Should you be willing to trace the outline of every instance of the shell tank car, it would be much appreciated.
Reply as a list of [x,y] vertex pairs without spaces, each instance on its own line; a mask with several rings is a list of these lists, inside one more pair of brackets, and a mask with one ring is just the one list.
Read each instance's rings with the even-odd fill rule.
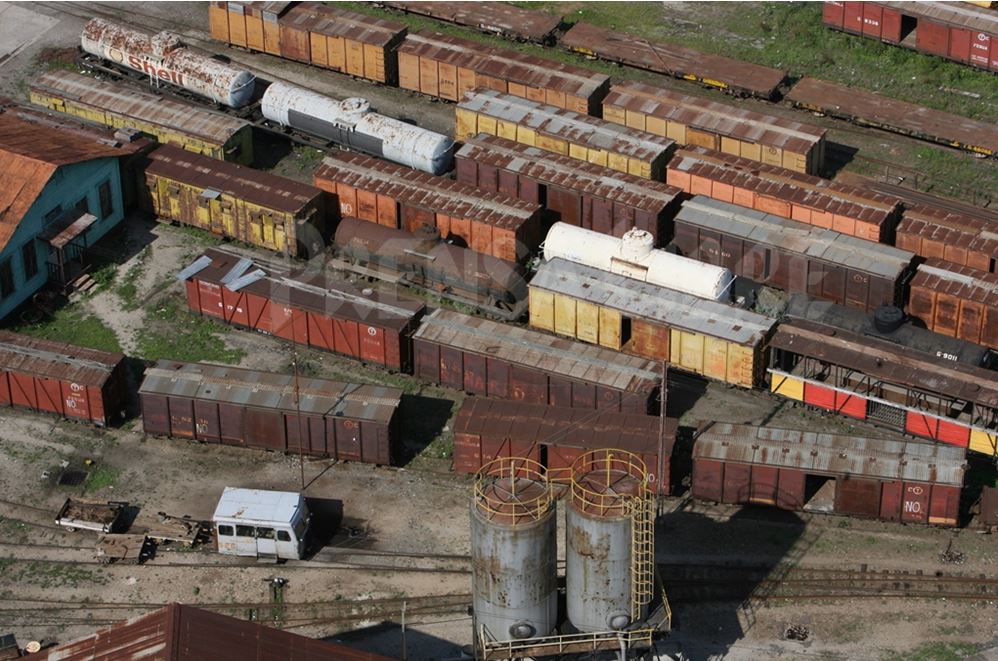
[[374,112],[365,99],[351,98],[340,101],[307,89],[278,80],[268,86],[261,99],[261,112],[269,121],[327,139],[334,143],[439,176],[453,168],[454,141],[447,136]]
[[220,104],[236,108],[246,106],[253,97],[256,79],[251,72],[231,66],[206,55],[194,52],[181,41],[178,35],[165,31],[152,35],[95,17],[85,25],[81,37],[82,50],[92,55],[146,75],[153,81],[162,81],[182,88]]

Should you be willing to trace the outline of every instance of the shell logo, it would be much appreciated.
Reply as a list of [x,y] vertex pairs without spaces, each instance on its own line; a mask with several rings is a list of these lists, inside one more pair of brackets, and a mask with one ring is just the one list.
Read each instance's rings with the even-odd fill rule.
[[107,52],[108,58],[114,61],[119,63],[123,63],[125,58],[124,53],[120,49],[114,48],[109,48]]

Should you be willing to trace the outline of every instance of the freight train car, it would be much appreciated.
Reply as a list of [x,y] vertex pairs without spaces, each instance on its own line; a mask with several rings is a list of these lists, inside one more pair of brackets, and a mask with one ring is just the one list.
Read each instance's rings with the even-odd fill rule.
[[480,135],[467,139],[455,156],[457,181],[486,190],[500,192],[523,200],[543,204],[548,222],[561,222],[617,237],[634,228],[649,232],[656,244],[666,235],[667,224],[677,209],[679,189],[651,180],[624,173],[487,134]]
[[787,72],[724,57],[711,55],[688,48],[660,42],[654,42],[625,33],[612,31],[580,21],[570,28],[560,40],[563,46],[574,52],[700,83],[742,96],[750,96],[771,100],[787,76]]
[[953,213],[940,208],[918,205],[905,211],[896,233],[896,244],[898,248],[909,250],[924,258],[935,258],[958,266],[962,266],[993,274],[998,272],[998,223],[960,213]]
[[707,148],[798,172],[818,174],[824,170],[826,129],[709,100],[638,82],[615,83],[603,103],[603,116],[606,120],[673,139],[680,144]]
[[998,351],[998,275],[931,259],[919,266],[910,286],[909,313],[937,333],[986,346]]
[[160,143],[178,146],[194,153],[245,165],[251,164],[253,160],[252,125],[247,121],[200,107],[64,70],[51,70],[34,79],[29,88],[29,98],[31,102],[49,109],[115,128],[131,128],[155,139]]
[[998,129],[993,122],[978,121],[890,98],[872,92],[812,78],[805,78],[794,85],[785,98],[795,107],[880,129],[981,154],[992,156],[998,153]]
[[670,461],[678,427],[677,419],[621,413],[605,410],[593,412],[585,409],[558,407],[479,397],[466,398],[459,409],[454,422],[454,447],[453,470],[459,473],[474,474],[490,461],[502,457],[522,457],[531,459],[546,467],[551,476],[568,469],[578,457],[588,451],[607,448],[623,450],[639,456],[648,468],[648,486],[655,494],[668,495],[670,491]]
[[770,505],[783,509],[830,513],[866,518],[956,527],[959,518],[961,489],[966,466],[964,453],[958,448],[892,441],[882,439],[720,423],[716,423],[699,434],[694,444],[691,492],[694,498],[721,503]]
[[465,93],[479,87],[487,88],[584,114],[599,115],[601,101],[609,89],[610,77],[590,70],[505,49],[490,47],[478,42],[429,31],[423,31],[407,36],[398,49],[401,88],[452,101],[460,101]]
[[764,344],[775,323],[773,319],[717,301],[687,295],[670,288],[658,286],[560,259],[544,262],[529,284],[530,326],[592,344],[659,361],[666,361],[678,368],[748,389],[762,384],[766,365]]
[[111,353],[0,330],[0,406],[26,408],[34,411],[52,413],[68,419],[80,421],[102,427],[119,420],[124,412],[126,399],[124,355],[117,353]]
[[208,4],[209,30],[213,38],[241,47],[280,56],[280,26],[278,20],[295,3],[284,1],[238,2],[213,1]]
[[161,360],[148,370],[139,390],[144,432],[149,434],[261,449],[385,465],[392,464],[399,437],[397,410],[403,393],[400,389],[270,373],[216,365]]
[[703,197],[698,196],[684,203],[675,220],[674,243],[682,253],[710,264],[723,265],[739,276],[786,291],[806,293],[811,296],[868,311],[882,305],[900,305],[914,256],[910,252]]
[[488,192],[449,179],[411,170],[391,163],[357,154],[333,154],[328,156],[314,174],[315,185],[337,197],[341,216],[357,218],[392,228],[402,228],[411,232],[424,225],[437,228],[441,236],[464,247],[511,262],[521,263],[537,250],[542,238],[540,206],[499,193]]
[[346,283],[334,281],[322,270],[306,268],[298,269],[220,249],[209,249],[176,276],[185,283],[189,309],[196,313],[312,347],[345,355],[395,371],[412,372],[411,336],[424,309],[423,303],[367,289],[358,289]]
[[902,213],[901,201],[895,197],[817,177],[791,172],[786,169],[698,147],[678,150],[668,165],[666,181],[691,195],[702,195],[718,200],[864,239],[889,244],[894,244],[894,231]]
[[671,156],[675,144],[672,140],[621,126],[595,118],[492,90],[478,89],[467,93],[456,109],[455,139],[461,140],[484,133],[509,139],[524,144],[646,178],[663,181],[665,164]]
[[516,400],[529,403],[576,408],[596,408],[642,414],[659,411],[656,405],[659,374],[658,363],[605,349],[551,336],[534,330],[513,327],[439,308],[424,319],[414,336],[416,361],[415,374],[418,378],[475,395]]
[[511,39],[533,42],[543,45],[552,45],[556,39],[556,34],[563,18],[538,11],[533,11],[502,2],[481,1],[452,3],[419,1],[388,1],[378,0],[375,5],[433,18],[438,20],[471,27]]
[[145,187],[144,208],[159,218],[178,222],[270,250],[298,257],[309,257],[321,253],[325,244],[325,202],[322,190],[286,178],[192,153],[171,145],[164,145],[152,152],[144,169]]

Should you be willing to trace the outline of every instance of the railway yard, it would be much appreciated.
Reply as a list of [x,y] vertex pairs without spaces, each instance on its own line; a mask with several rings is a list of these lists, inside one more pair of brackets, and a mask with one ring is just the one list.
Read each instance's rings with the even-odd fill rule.
[[[989,659],[998,651],[998,331],[998,86],[980,46],[944,48],[904,26],[888,37],[887,16],[905,3],[861,3],[885,21],[883,35],[858,27],[852,10],[825,2],[823,60],[776,60],[767,41],[804,17],[821,27],[821,3],[738,33],[726,3],[642,3],[664,26],[657,30],[622,3],[195,3],[36,2],[0,4],[0,98],[0,149],[30,157],[2,162],[9,172],[47,162],[60,172],[36,198],[75,185],[53,212],[0,193],[0,231],[9,212],[38,223],[38,241],[0,233],[0,632],[59,652],[57,646],[177,603],[345,646],[314,659],[612,658],[629,643],[633,659]],[[312,516],[302,560],[223,555],[212,513],[225,487],[302,492]],[[871,42],[869,37],[968,63],[964,90],[899,93],[896,79],[846,90],[830,49],[885,49],[881,63],[937,58]],[[121,509],[109,537],[62,520],[69,503],[95,500]],[[582,540],[586,525],[626,521],[626,563]],[[622,598],[578,587],[579,565],[627,574]],[[542,596],[515,615],[499,585],[503,580]],[[489,554],[497,539],[523,543],[543,529],[533,555]],[[971,9],[946,24],[998,25],[998,9]],[[40,266],[54,285],[6,308]],[[710,29],[735,42],[727,58],[704,44]],[[565,611],[574,626],[548,638],[548,620]],[[217,57],[184,66],[189,47]],[[748,15],[761,23],[773,17],[756,2]]]

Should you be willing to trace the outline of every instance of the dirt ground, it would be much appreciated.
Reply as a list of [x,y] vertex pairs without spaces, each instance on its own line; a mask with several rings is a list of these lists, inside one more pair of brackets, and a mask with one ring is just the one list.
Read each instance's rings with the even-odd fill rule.
[[[21,643],[65,641],[90,632],[109,621],[141,612],[140,605],[169,603],[233,604],[234,613],[269,600],[269,578],[288,578],[284,601],[294,603],[469,593],[467,576],[335,567],[320,559],[282,565],[222,558],[207,551],[165,551],[143,566],[93,565],[94,534],[58,530],[51,521],[67,495],[122,499],[139,509],[133,526],[152,526],[159,511],[207,520],[224,486],[302,490],[302,468],[296,457],[144,436],[135,417],[120,428],[98,430],[40,415],[4,410],[0,430],[0,631],[15,633]],[[300,361],[309,374],[399,386],[408,394],[402,411],[407,454],[402,467],[390,468],[305,460],[303,492],[310,498],[342,505],[344,527],[360,532],[354,537],[337,534],[327,546],[422,554],[468,554],[467,510],[470,479],[450,473],[446,447],[451,414],[461,395],[319,352],[301,350]],[[994,604],[874,599],[854,601],[778,604],[750,611],[727,605],[677,607],[674,639],[690,658],[756,659],[761,657],[866,659],[951,658],[998,645],[998,610]],[[713,559],[792,561],[803,566],[941,571],[998,576],[998,553],[993,536],[814,515],[787,516],[724,506],[703,506],[672,498],[658,524],[657,555],[662,562]],[[133,220],[127,226],[116,282],[134,285],[128,297],[115,285],[72,305],[104,321],[126,353],[139,356],[146,347],[142,332],[158,324],[169,333],[171,320],[158,319],[154,313],[179,297],[183,288],[172,277],[206,245],[202,236],[153,222]],[[44,66],[34,61],[41,49],[73,46],[89,8],[148,27],[172,25],[187,38],[205,38],[206,12],[204,3],[79,3],[68,6],[42,2],[0,5],[0,91],[23,99],[26,81]],[[669,411],[689,427],[710,419],[886,435],[883,431],[785,405],[768,396],[711,383],[705,391],[670,394]],[[453,131],[453,108],[402,92],[258,55],[229,51],[271,77],[280,76],[336,96],[367,96],[378,106],[442,132]],[[470,618],[463,612],[410,618],[407,658],[417,661],[459,658],[461,646],[471,643]],[[314,625],[293,630],[312,636],[333,638],[370,651],[401,657],[399,617],[384,622]],[[292,353],[270,337],[212,326],[209,333],[245,367],[288,372]],[[315,161],[306,154],[291,154],[278,171],[306,180]],[[805,624],[812,634],[805,644],[782,639],[788,624]],[[91,475],[82,486],[59,486],[62,473],[79,470]],[[940,554],[947,550],[963,553],[963,564],[943,563]],[[107,604],[133,604],[111,612]]]

